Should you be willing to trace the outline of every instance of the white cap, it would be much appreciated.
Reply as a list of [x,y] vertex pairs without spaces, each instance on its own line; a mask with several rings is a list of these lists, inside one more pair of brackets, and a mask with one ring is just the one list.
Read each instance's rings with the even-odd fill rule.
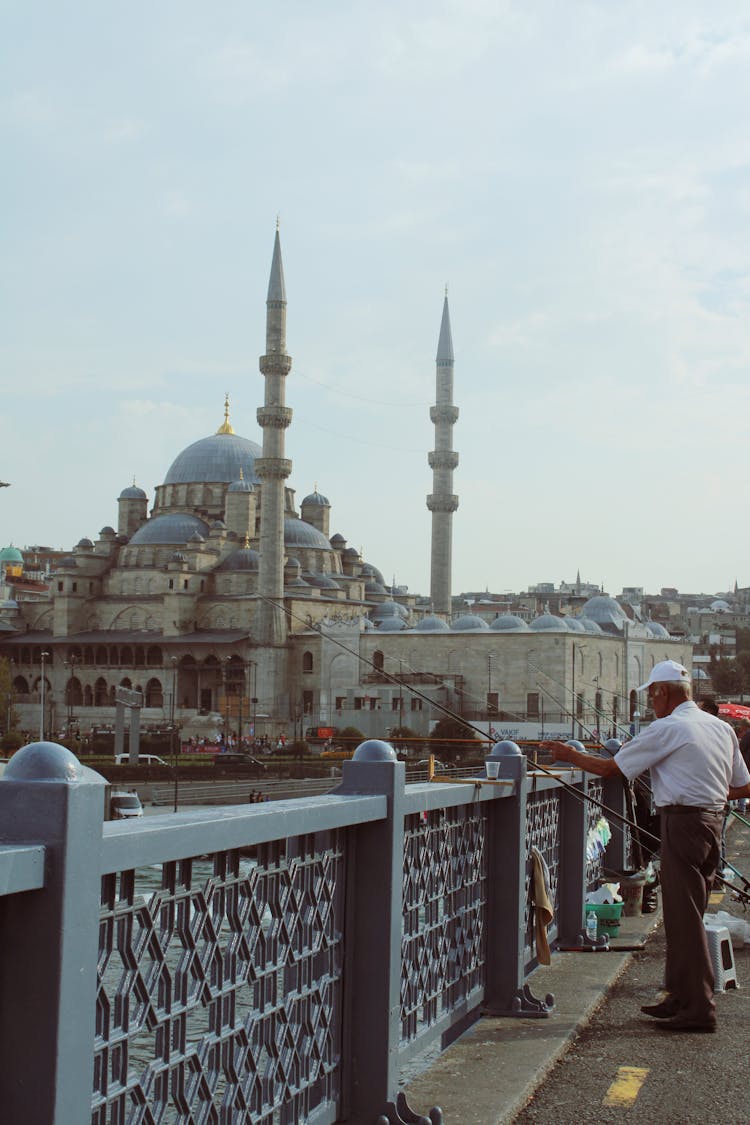
[[651,671],[648,681],[636,689],[640,691],[644,691],[653,684],[667,682],[681,682],[689,685],[691,681],[691,675],[685,667],[673,660],[666,660],[656,664]]

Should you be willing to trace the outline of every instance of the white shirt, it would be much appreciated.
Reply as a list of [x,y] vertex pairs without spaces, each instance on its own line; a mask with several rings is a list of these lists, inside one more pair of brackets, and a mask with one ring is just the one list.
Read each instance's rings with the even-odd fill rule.
[[617,753],[615,760],[618,767],[627,778],[631,779],[650,769],[656,807],[679,804],[720,810],[726,804],[729,786],[738,787],[750,783],[750,773],[742,758],[734,730],[729,724],[702,710],[690,699],[674,709],[670,715],[656,720]]

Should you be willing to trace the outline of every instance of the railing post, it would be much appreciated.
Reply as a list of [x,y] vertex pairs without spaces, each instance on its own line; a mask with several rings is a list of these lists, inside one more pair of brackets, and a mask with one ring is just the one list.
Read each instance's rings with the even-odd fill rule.
[[584,907],[586,888],[586,870],[587,866],[586,843],[588,818],[586,797],[588,789],[587,775],[582,774],[578,789],[581,796],[577,796],[568,789],[562,789],[560,796],[561,836],[559,849],[558,928],[558,941],[561,946],[575,945],[584,927]]
[[524,926],[526,871],[526,811],[528,787],[526,758],[515,743],[505,741],[495,745],[488,757],[492,761],[500,759],[498,779],[514,781],[513,795],[489,803],[490,825],[488,851],[488,881],[485,1012],[495,1015],[510,1015],[517,1011],[519,993],[524,983]]
[[71,752],[51,742],[28,744],[14,755],[0,782],[0,840],[5,843],[40,843],[45,845],[45,888],[0,898],[0,1058],[0,1103],[3,1120],[31,1125],[70,1125],[91,1120],[100,880],[99,871],[105,786],[104,778],[79,763]]
[[353,859],[348,876],[346,994],[344,1041],[346,1045],[342,1112],[345,1119],[372,1123],[396,1101],[398,1086],[398,1056],[400,1037],[400,1007],[405,766],[387,743],[372,739],[359,745],[352,760],[343,764],[343,781],[336,794],[384,794],[387,798],[388,818],[353,828]]

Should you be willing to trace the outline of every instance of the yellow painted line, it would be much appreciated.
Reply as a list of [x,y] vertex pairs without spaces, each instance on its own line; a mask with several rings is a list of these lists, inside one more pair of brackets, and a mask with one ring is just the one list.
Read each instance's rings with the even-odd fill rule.
[[709,896],[709,905],[715,906],[720,905],[724,898],[724,891],[714,891]]
[[649,1068],[625,1067],[619,1067],[617,1077],[608,1090],[603,1101],[603,1106],[625,1106],[630,1105],[635,1101],[642,1086],[649,1072]]

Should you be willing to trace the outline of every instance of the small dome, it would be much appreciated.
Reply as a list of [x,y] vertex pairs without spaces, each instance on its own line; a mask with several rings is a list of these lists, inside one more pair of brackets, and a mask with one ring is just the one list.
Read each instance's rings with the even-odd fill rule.
[[259,556],[258,552],[248,547],[243,547],[233,552],[222,561],[217,568],[217,572],[238,571],[252,571],[257,572],[259,568]]
[[224,522],[220,519],[215,519],[211,524],[211,530],[226,530],[226,526]]
[[403,606],[391,600],[387,600],[375,607],[370,615],[373,620],[382,619],[392,616],[397,616],[405,620],[409,615],[408,610]]
[[322,589],[339,589],[338,584],[328,575],[319,573],[307,572],[303,572],[303,577],[308,584]]
[[194,534],[204,536],[208,534],[208,528],[205,522],[192,514],[173,512],[156,516],[149,520],[134,533],[130,541],[130,545],[164,545],[171,544],[180,545],[189,542]]
[[646,622],[646,628],[648,632],[652,637],[662,639],[671,639],[668,630],[660,623],[652,621]]
[[583,627],[585,632],[592,635],[600,635],[604,632],[599,625],[589,617],[581,616],[576,618]]
[[450,627],[446,621],[432,614],[428,614],[419,621],[414,628],[414,632],[427,632],[450,631]]
[[506,632],[523,632],[528,631],[528,624],[519,617],[509,613],[498,615],[489,625],[491,631]]
[[302,504],[307,505],[314,505],[322,507],[330,507],[330,503],[327,498],[316,490],[302,500]]
[[365,563],[362,568],[362,575],[366,577],[372,577],[378,583],[383,586],[385,586],[383,575],[373,564]]
[[585,627],[578,618],[571,616],[566,616],[564,619],[569,631],[576,632],[585,633],[586,631]]
[[93,543],[88,537],[84,537],[79,540],[77,545],[77,549],[85,550],[89,550],[93,549]]
[[228,493],[250,493],[254,491],[254,486],[250,481],[243,479],[232,481],[227,490]]
[[114,538],[116,535],[115,529],[108,525],[107,525],[101,529],[100,534],[100,538]]
[[451,623],[451,631],[489,631],[488,623],[481,617],[471,614],[462,614]]
[[568,632],[566,621],[562,618],[549,613],[544,613],[532,621],[529,626],[530,630],[537,632],[546,631]]
[[339,549],[345,546],[346,542],[345,538],[339,533],[336,533],[331,537],[330,542],[332,546]]
[[384,596],[386,592],[383,584],[371,578],[365,583],[365,596]]
[[286,547],[314,548],[328,551],[332,550],[330,542],[324,534],[310,524],[298,518],[288,517],[284,519],[284,542]]
[[377,626],[378,632],[392,632],[401,631],[406,628],[406,622],[401,618],[397,616],[388,616],[380,621]]
[[723,599],[717,599],[711,603],[710,608],[713,612],[720,613],[730,611],[729,603]]
[[190,535],[188,542],[197,545],[205,542],[205,537],[197,530]]
[[143,489],[134,484],[122,490],[119,496],[119,500],[137,499],[138,500],[147,500],[147,495]]
[[345,549],[343,553],[345,557],[359,559],[359,552],[355,547],[350,547]]
[[0,550],[0,563],[9,564],[16,564],[23,565],[23,555],[21,551],[13,546],[11,545]]

